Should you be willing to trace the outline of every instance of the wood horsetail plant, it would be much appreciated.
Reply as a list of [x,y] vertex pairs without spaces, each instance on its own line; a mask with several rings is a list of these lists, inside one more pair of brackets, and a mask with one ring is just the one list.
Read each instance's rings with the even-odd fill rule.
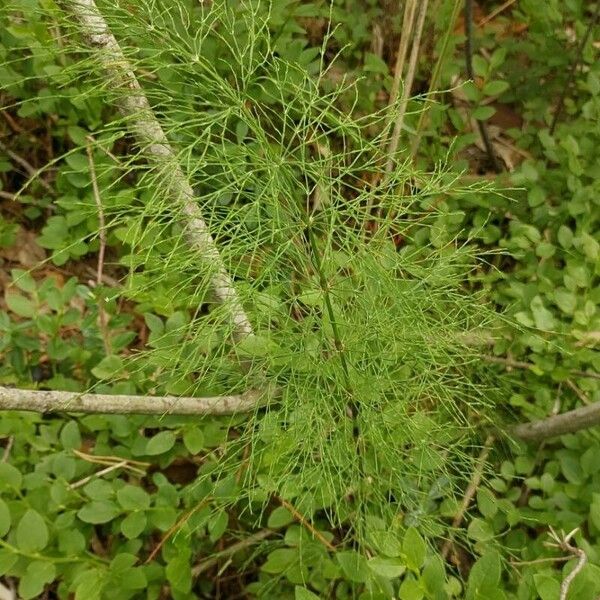
[[[386,150],[401,100],[371,115],[358,110],[356,82],[332,77],[335,54],[327,32],[319,54],[308,50],[292,60],[278,42],[277,29],[291,25],[277,22],[273,5],[265,2],[205,2],[133,0],[121,3],[66,0],[47,4],[48,22],[60,25],[55,39],[64,67],[47,73],[46,87],[81,110],[80,145],[70,148],[60,164],[86,180],[76,201],[89,219],[97,219],[99,207],[92,199],[85,147],[91,148],[104,229],[115,271],[123,273],[123,285],[106,293],[134,304],[151,331],[144,348],[106,356],[97,391],[104,393],[185,396],[186,407],[196,398],[243,398],[250,413],[233,417],[230,439],[223,454],[209,460],[198,481],[224,502],[247,502],[248,512],[258,515],[271,497],[280,497],[306,515],[319,510],[346,535],[378,549],[375,532],[414,525],[436,535],[444,531],[431,517],[433,508],[459,491],[476,458],[480,427],[489,424],[498,387],[468,337],[498,318],[466,283],[467,276],[481,258],[475,245],[449,244],[423,248],[411,238],[446,210],[445,197],[468,193],[442,165],[432,173],[416,172],[404,146],[388,157]],[[249,389],[269,391],[249,398]],[[32,60],[28,51],[15,60]]]

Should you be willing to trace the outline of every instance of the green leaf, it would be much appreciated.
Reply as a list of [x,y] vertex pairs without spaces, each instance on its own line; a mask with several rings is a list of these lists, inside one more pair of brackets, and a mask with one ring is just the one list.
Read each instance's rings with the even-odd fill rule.
[[496,498],[492,492],[486,488],[480,488],[477,493],[477,502],[478,508],[480,512],[484,517],[489,518],[493,518],[496,514],[498,510],[497,502]]
[[600,245],[591,235],[587,233],[583,233],[581,236],[581,243],[582,249],[585,255],[589,260],[593,261],[597,261],[600,257]]
[[111,501],[103,500],[105,501],[93,501],[83,506],[77,513],[79,519],[84,522],[94,524],[101,524],[106,523],[114,519],[119,513],[118,507]]
[[33,561],[28,564],[26,572],[20,579],[18,588],[19,596],[24,600],[29,600],[38,597],[44,589],[45,585],[50,583],[56,578],[56,569],[53,563],[46,561]]
[[19,555],[15,552],[8,550],[4,548],[0,548],[0,576],[5,575],[15,564],[19,560]]
[[370,52],[366,52],[364,59],[364,71],[378,73],[385,75],[389,72],[388,64],[378,56]]
[[504,63],[506,57],[507,51],[506,47],[501,46],[493,52],[490,58],[490,67],[495,70]]
[[11,269],[11,277],[15,285],[20,289],[25,292],[29,294],[33,294],[37,290],[37,286],[35,281],[29,272],[19,269]]
[[6,462],[0,462],[0,489],[11,488],[15,490],[20,490],[22,483],[22,476],[18,469],[17,469],[12,465]]
[[572,315],[576,309],[577,303],[577,296],[572,292],[564,288],[558,288],[553,292],[554,300],[557,305],[565,314]]
[[590,506],[589,516],[591,521],[596,528],[596,529],[600,530],[600,494],[594,492],[593,496],[593,500]]
[[183,442],[186,448],[190,453],[194,455],[199,453],[204,447],[204,435],[202,429],[196,426],[190,426],[184,430],[183,435]]
[[595,96],[600,95],[600,78],[597,73],[592,70],[588,72],[587,82],[588,90],[590,91],[591,95]]
[[99,600],[101,596],[104,586],[104,580],[103,573],[97,569],[91,569],[91,570],[80,573],[76,578],[74,583],[76,584],[75,591],[75,600]]
[[501,94],[506,91],[509,87],[509,83],[505,81],[497,80],[487,82],[483,89],[484,94],[488,96],[497,96]]
[[191,569],[188,558],[184,556],[176,555],[173,559],[168,562],[165,571],[167,579],[172,586],[178,591],[186,593],[190,591],[192,583],[192,576]]
[[474,54],[472,58],[473,68],[476,75],[480,77],[485,77],[487,73],[488,69],[488,64],[486,60],[482,56],[478,54]]
[[86,539],[82,533],[74,528],[61,531],[58,535],[58,546],[61,553],[67,556],[78,556],[83,552],[86,546]]
[[120,573],[117,582],[120,588],[127,590],[142,590],[147,588],[148,582],[142,567],[131,567]]
[[238,343],[236,347],[240,354],[250,357],[257,358],[266,356],[273,353],[277,353],[280,349],[278,345],[269,338],[261,335],[252,334],[243,338],[243,340]]
[[447,582],[446,579],[445,566],[444,562],[439,555],[435,555],[426,561],[426,564],[421,575],[421,582],[429,593],[431,598],[435,598],[439,597],[446,598],[444,591]]
[[121,531],[126,538],[131,539],[137,538],[144,530],[146,528],[147,522],[146,514],[140,511],[136,511],[126,516],[124,520],[121,523]]
[[402,554],[402,544],[398,536],[393,532],[381,530],[371,532],[370,537],[373,544],[379,551],[389,557],[400,557]]
[[126,485],[118,490],[116,494],[118,503],[120,504],[122,508],[128,511],[141,510],[149,508],[150,504],[150,497],[148,493],[139,486],[130,485]]
[[261,570],[267,573],[274,574],[282,573],[293,564],[299,560],[299,552],[297,549],[287,548],[277,549],[270,552],[265,563],[262,565]]
[[78,449],[81,447],[81,437],[79,429],[77,422],[73,420],[74,421],[70,421],[62,428],[60,436],[60,440],[65,450],[69,450]]
[[161,318],[151,313],[144,313],[144,318],[145,322],[149,329],[153,334],[160,335],[164,334],[164,324]]
[[0,497],[0,537],[4,537],[10,529],[11,525],[11,517],[10,512],[8,506],[4,500]]
[[172,506],[158,506],[150,509],[147,515],[152,525],[162,531],[168,530],[175,522],[177,518],[177,512]]
[[109,380],[114,378],[123,370],[123,362],[121,358],[114,355],[104,357],[92,370],[92,374],[99,379]]
[[303,587],[297,586],[295,588],[295,600],[319,600],[319,596],[315,595],[315,594]]
[[113,485],[109,482],[102,479],[95,479],[84,486],[83,491],[91,500],[107,500],[113,497],[114,493]]
[[541,297],[537,294],[531,302],[530,305],[536,328],[543,330],[550,331],[554,329],[556,325],[555,319],[550,311],[545,307]]
[[353,582],[360,583],[366,583],[370,577],[368,562],[364,556],[355,551],[344,551],[336,554],[336,558],[346,578]]
[[222,537],[226,530],[228,525],[229,519],[227,512],[222,510],[220,511],[210,519],[207,526],[210,540],[214,543],[215,542]]
[[478,559],[471,569],[467,584],[467,592],[466,596],[467,600],[483,599],[486,598],[486,594],[498,587],[500,581],[501,571],[501,561],[500,554],[495,550],[488,550],[485,554]]
[[546,200],[546,194],[544,189],[538,185],[531,187],[528,193],[528,202],[529,206],[533,208],[542,205]]
[[494,533],[489,524],[481,519],[477,518],[474,518],[469,525],[467,532],[468,537],[474,540],[481,542],[489,541],[494,538]]
[[272,529],[278,529],[287,525],[292,522],[294,519],[291,513],[284,507],[276,507],[271,513],[267,522],[267,526]]
[[400,600],[421,600],[425,594],[423,589],[417,580],[412,576],[405,578],[402,583],[399,590],[399,596]]
[[48,543],[49,537],[48,529],[42,516],[36,511],[32,509],[28,509],[24,514],[17,525],[16,536],[16,544],[18,548],[24,552],[29,553],[37,552],[45,548]]
[[176,437],[172,431],[162,431],[157,434],[148,440],[146,445],[145,454],[153,456],[163,454],[172,449],[176,441]]
[[425,560],[427,547],[424,540],[416,528],[412,527],[409,527],[404,535],[403,544],[403,552],[406,558],[408,567],[414,571],[420,570]]
[[490,117],[494,115],[496,111],[494,107],[488,106],[479,106],[474,110],[472,114],[473,118],[481,121],[489,119]]
[[558,600],[560,595],[560,583],[554,578],[549,575],[543,574],[535,574],[533,577],[536,590],[538,592],[540,600]]
[[378,575],[390,579],[398,577],[404,573],[407,568],[401,559],[397,559],[384,557],[373,557],[368,562],[369,568]]
[[36,309],[35,305],[31,300],[16,292],[12,291],[7,291],[5,294],[5,298],[8,309],[20,317],[31,318],[35,315]]

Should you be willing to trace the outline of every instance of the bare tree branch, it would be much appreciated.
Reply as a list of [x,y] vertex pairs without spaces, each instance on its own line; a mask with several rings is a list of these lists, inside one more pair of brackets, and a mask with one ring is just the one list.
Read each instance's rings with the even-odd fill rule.
[[63,4],[71,11],[78,21],[87,44],[94,50],[100,63],[108,75],[107,84],[121,94],[116,103],[121,114],[127,118],[128,125],[146,158],[160,170],[165,191],[182,212],[186,234],[190,245],[197,250],[199,256],[211,273],[211,285],[218,300],[229,308],[234,326],[233,338],[238,341],[252,333],[252,327],[217,248],[200,211],[191,186],[179,164],[177,158],[136,77],[120,46],[93,0],[63,0]]
[[256,407],[265,396],[265,392],[251,390],[239,395],[233,395],[197,398],[193,397],[120,395],[95,394],[60,391],[45,391],[17,389],[0,386],[0,410],[17,410],[44,413],[64,412],[118,414],[165,414],[188,415],[224,415],[247,411]]
[[578,408],[559,415],[555,415],[532,422],[520,424],[516,426],[512,429],[512,435],[524,441],[538,441],[557,436],[572,433],[598,425],[600,425],[600,401],[595,403]]

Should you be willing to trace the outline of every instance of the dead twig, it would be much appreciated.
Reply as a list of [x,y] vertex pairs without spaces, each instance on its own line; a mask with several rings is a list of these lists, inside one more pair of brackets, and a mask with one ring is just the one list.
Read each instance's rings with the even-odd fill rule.
[[[392,134],[390,138],[387,150],[387,160],[385,168],[385,176],[384,181],[388,178],[392,171],[395,162],[395,157],[403,127],[409,99],[412,89],[420,47],[420,42],[423,30],[428,3],[428,0],[422,0],[417,20],[406,76],[404,82],[400,104],[396,117]],[[396,77],[401,76],[396,73]]]
[[477,25],[478,27],[482,27],[492,20],[501,13],[515,3],[516,0],[506,0],[504,3],[495,9],[490,13],[478,21]]
[[582,403],[586,405],[590,405],[591,403],[590,399],[587,396],[572,380],[568,379],[565,382],[570,389],[575,393]]
[[[146,473],[146,469],[152,464],[147,462],[138,461],[131,459],[125,459],[122,457],[115,456],[93,455],[82,452],[78,450],[73,450],[73,453],[81,459],[91,463],[97,464],[106,465],[112,468],[116,466],[132,472],[140,476],[144,476]],[[101,473],[91,475],[91,477],[96,476]]]
[[[96,285],[101,286],[103,279],[103,271],[106,246],[106,225],[103,207],[97,180],[92,148],[89,137],[86,149],[94,199],[98,210],[99,226],[99,237],[100,245],[98,253],[96,280]],[[104,299],[101,293],[97,294],[98,310],[98,324],[102,337],[105,354],[108,356],[112,355],[112,347],[108,325],[109,319],[106,311]]]
[[156,117],[129,62],[93,0],[66,0],[63,4],[68,7],[80,25],[83,36],[106,72],[108,86],[119,94],[116,103],[147,160],[160,170],[162,188],[179,210],[189,244],[196,250],[210,274],[211,286],[218,300],[228,307],[233,324],[233,338],[238,342],[254,332],[218,249],[201,213],[192,188],[182,169],[163,129]]
[[[441,72],[441,68],[444,62],[449,46],[449,42],[462,4],[462,0],[454,0],[454,4],[448,25],[446,27],[446,31],[442,42],[442,46],[430,79],[427,97],[428,100],[437,89]],[[423,131],[429,111],[425,108],[420,114],[416,129],[416,133],[411,146],[411,158],[415,158],[422,139]]]
[[[482,450],[477,460],[476,466],[459,508],[453,519],[452,526],[455,530],[460,526],[475,494],[480,484],[490,451],[492,446],[495,441],[495,437],[491,435],[487,437]],[[441,552],[442,558],[446,559],[453,545],[451,540],[447,540],[444,545]]]
[[579,530],[579,528],[574,529],[569,533],[565,535],[562,531],[560,536],[550,526],[550,536],[553,541],[544,543],[546,546],[559,549],[570,554],[570,558],[577,557],[578,561],[573,569],[565,578],[561,583],[559,600],[566,600],[571,585],[575,577],[581,572],[588,560],[587,556],[584,550],[573,545],[569,542]]
[[[489,355],[482,355],[482,359],[488,362],[500,364],[505,366],[508,368],[513,368],[529,370],[533,370],[537,368],[535,364],[523,361],[514,360],[509,358]],[[575,376],[591,378],[596,379],[600,379],[600,373],[592,371],[574,370],[570,370],[570,373]]]
[[336,547],[324,537],[322,533],[317,530],[293,505],[281,497],[277,497],[277,499],[282,506],[287,509],[300,524],[311,533],[311,535],[327,548],[330,552],[336,552]]
[[193,578],[197,577],[217,564],[220,559],[231,557],[240,551],[259,543],[275,534],[276,531],[269,529],[263,529],[256,533],[214,554],[210,557],[203,560],[193,567],[192,572]]
[[70,489],[76,489],[85,485],[90,481],[95,478],[101,477],[113,471],[123,467],[127,467],[127,460],[122,460],[121,462],[113,464],[101,470],[71,484],[69,486]]
[[144,564],[148,564],[157,556],[161,549],[168,540],[175,533],[189,520],[192,515],[205,506],[210,500],[210,498],[205,498],[195,506],[184,514],[164,535],[156,546],[149,555]]
[[416,0],[409,0],[405,3],[400,41],[396,58],[393,81],[389,99],[390,106],[395,103],[397,98],[401,79],[404,68],[409,42],[413,32],[414,22],[414,18],[416,11]]
[[0,462],[7,462],[8,459],[14,443],[14,436],[8,436],[6,445],[4,448],[1,461]]
[[538,564],[552,563],[561,562],[565,562],[572,559],[572,556],[563,556],[559,557],[549,557],[531,560],[529,561],[510,561],[510,565],[514,567],[535,565]]
[[3,142],[0,141],[0,149],[9,156],[12,160],[23,168],[28,176],[32,180],[37,178],[40,183],[47,191],[52,192],[52,187],[43,179],[39,176],[41,172],[36,169],[26,160],[6,146]]
[[241,394],[210,397],[194,397],[123,395],[95,394],[63,391],[29,390],[11,388],[0,386],[0,410],[18,410],[42,413],[69,412],[76,413],[125,414],[225,415],[249,411],[257,407],[268,394],[268,390],[250,390]]
[[510,432],[513,436],[524,441],[531,442],[540,441],[554,437],[570,433],[574,433],[578,431],[600,425],[600,402],[595,402],[589,405],[575,409],[570,411],[527,423],[522,423],[512,428]]

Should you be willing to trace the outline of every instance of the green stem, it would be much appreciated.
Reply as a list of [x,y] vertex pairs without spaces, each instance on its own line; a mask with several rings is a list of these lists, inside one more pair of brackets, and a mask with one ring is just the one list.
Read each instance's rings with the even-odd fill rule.
[[[0,546],[20,556],[34,560],[48,561],[59,564],[86,562],[86,559],[79,557],[56,557],[48,556],[37,553],[30,553],[22,551],[16,547],[1,539],[0,540]],[[108,561],[100,559],[95,555],[88,553],[89,559],[100,564],[108,563]]]

